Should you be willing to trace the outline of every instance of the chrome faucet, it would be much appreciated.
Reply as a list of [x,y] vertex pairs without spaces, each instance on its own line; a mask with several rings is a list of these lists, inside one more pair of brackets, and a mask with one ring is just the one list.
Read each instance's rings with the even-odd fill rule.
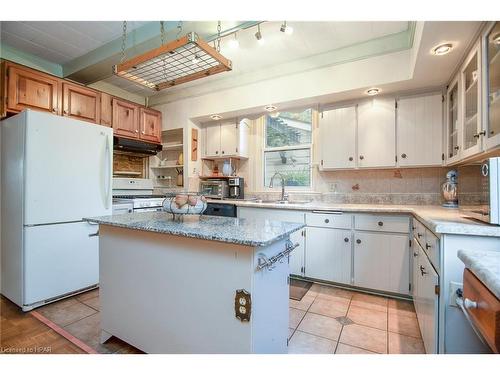
[[277,175],[280,177],[281,181],[281,197],[280,201],[283,202],[288,200],[288,196],[289,195],[285,194],[285,180],[284,176],[280,173],[279,172],[275,172],[275,173],[271,178],[269,186],[269,188],[273,188],[273,183],[274,179]]

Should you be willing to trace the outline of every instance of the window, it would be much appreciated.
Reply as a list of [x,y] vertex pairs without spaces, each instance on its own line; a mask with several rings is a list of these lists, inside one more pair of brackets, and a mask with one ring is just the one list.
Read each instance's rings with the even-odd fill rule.
[[[267,115],[265,119],[264,175],[264,185],[269,186],[272,176],[277,172],[281,173],[284,177],[286,186],[295,187],[311,187],[311,154],[312,132],[312,110],[308,109],[301,112],[282,112],[277,115]],[[279,180],[275,180],[275,186],[279,185]]]

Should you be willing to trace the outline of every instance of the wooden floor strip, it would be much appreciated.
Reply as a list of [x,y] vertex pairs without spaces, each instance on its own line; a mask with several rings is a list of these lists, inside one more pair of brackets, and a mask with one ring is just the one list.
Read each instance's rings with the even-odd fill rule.
[[31,311],[30,314],[35,318],[46,325],[53,330],[77,346],[84,351],[89,354],[98,354],[98,352],[68,332],[39,313],[35,311]]

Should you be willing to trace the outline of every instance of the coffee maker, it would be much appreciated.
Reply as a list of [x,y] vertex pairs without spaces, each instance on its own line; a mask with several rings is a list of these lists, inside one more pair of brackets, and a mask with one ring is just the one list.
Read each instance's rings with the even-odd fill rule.
[[228,179],[229,193],[229,198],[232,199],[244,199],[244,179],[241,177],[232,177]]

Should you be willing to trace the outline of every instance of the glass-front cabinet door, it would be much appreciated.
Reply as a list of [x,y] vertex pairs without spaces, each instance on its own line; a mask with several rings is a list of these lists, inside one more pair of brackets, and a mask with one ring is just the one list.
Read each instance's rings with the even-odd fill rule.
[[482,131],[481,114],[481,96],[480,63],[480,45],[478,42],[470,53],[461,70],[461,86],[463,94],[462,98],[463,102],[462,107],[462,124],[463,128],[462,133],[462,145],[461,156],[462,158],[470,156],[481,151],[482,141],[482,137],[486,133]]
[[447,93],[447,133],[448,137],[447,144],[447,160],[449,164],[457,160],[460,156],[460,128],[461,130],[459,112],[460,108],[459,93],[459,77],[457,76],[449,86]]
[[486,131],[485,138],[485,148],[489,149],[500,145],[500,22],[494,22],[487,30],[483,39],[484,61],[483,67],[484,75],[483,81],[485,88],[484,122]]

